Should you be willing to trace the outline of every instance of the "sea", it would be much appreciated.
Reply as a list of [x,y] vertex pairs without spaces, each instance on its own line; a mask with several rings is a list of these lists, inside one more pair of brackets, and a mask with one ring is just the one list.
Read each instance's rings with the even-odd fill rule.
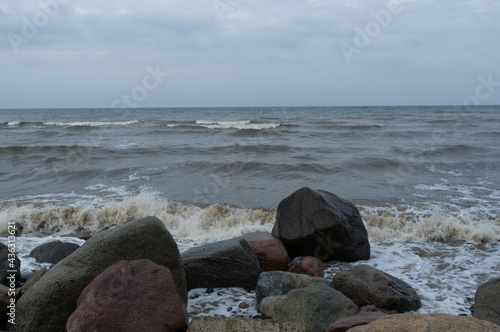
[[[251,232],[272,230],[279,202],[302,186],[329,191],[354,203],[359,209],[368,232],[372,250],[370,260],[352,263],[325,262],[326,278],[355,264],[368,264],[403,280],[413,286],[422,299],[421,313],[436,312],[469,315],[477,285],[500,275],[500,106],[407,106],[403,107],[272,107],[91,109],[0,109],[0,242],[7,243],[7,225],[15,222],[17,227],[16,248],[22,263],[22,274],[28,276],[33,270],[51,267],[28,256],[37,245],[56,240],[83,244],[85,236],[150,214],[159,217],[176,240],[181,251],[210,242],[227,239]],[[258,314],[254,308],[255,294],[238,288],[189,291],[189,316],[253,317]]]

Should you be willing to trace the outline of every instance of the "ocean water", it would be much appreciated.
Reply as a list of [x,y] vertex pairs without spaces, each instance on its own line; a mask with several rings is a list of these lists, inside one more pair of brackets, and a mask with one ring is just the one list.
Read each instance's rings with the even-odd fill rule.
[[[254,231],[270,231],[274,223],[276,206],[284,198],[303,186],[330,191],[357,204],[368,230],[372,247],[372,258],[365,262],[406,281],[416,288],[423,301],[421,312],[469,313],[477,285],[491,278],[500,276],[500,258],[497,253],[500,237],[500,106],[445,107],[324,107],[136,109],[62,109],[0,110],[0,241],[6,242],[7,223],[16,221],[19,232],[17,245],[24,275],[43,266],[28,256],[30,249],[56,238],[83,244],[75,235],[97,231],[148,215],[158,216],[177,240],[181,251],[207,242],[225,239]],[[253,294],[236,289],[207,293],[198,289],[190,292],[190,315],[251,316],[256,314],[252,304]],[[332,262],[326,265],[328,277],[352,264]],[[251,304],[247,310],[238,307],[242,300]]]

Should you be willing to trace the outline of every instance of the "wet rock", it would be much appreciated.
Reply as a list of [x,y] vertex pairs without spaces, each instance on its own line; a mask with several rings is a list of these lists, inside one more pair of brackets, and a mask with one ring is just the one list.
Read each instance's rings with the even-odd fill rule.
[[271,296],[284,295],[295,289],[302,288],[318,283],[333,287],[333,284],[329,281],[323,278],[311,277],[303,274],[299,274],[288,272],[281,272],[275,271],[273,272],[264,272],[259,277],[256,289],[256,307],[257,311],[260,311],[260,302],[266,297]]
[[291,258],[298,256],[314,256],[323,261],[337,260],[342,261],[354,261],[370,259],[370,246],[367,232],[357,208],[351,203],[327,191],[315,191],[308,188],[302,188],[280,202],[277,212],[276,222],[271,233],[278,237],[284,244]]
[[187,304],[187,291],[185,275],[176,243],[161,221],[155,217],[148,217],[133,221],[96,234],[72,254],[52,267],[43,277],[24,293],[17,303],[16,329],[23,332],[49,332],[63,330],[70,315],[75,311],[78,297],[87,285],[97,276],[110,266],[122,260],[133,260],[148,259],[155,263],[169,268],[175,281],[177,292],[183,300]]
[[236,287],[240,287],[249,290],[255,289],[259,275],[262,271],[259,265],[258,259],[245,240],[241,239],[231,239],[229,240],[208,244],[188,250],[182,254],[182,259],[186,273],[187,281],[189,290],[197,288]]
[[149,260],[137,260],[135,261],[121,261],[107,268],[86,287],[78,299],[77,308],[69,318],[66,328],[68,332],[107,331],[132,331],[155,332],[186,331],[188,324],[188,318],[185,305],[178,294],[175,284],[169,269],[154,263]]
[[272,319],[281,322],[295,322],[304,325],[307,331],[316,332],[324,332],[331,322],[354,315],[358,312],[357,307],[354,303],[338,291],[324,284],[317,283],[307,287],[293,290],[282,296],[270,296],[263,299],[261,303],[261,309],[263,317]]
[[290,263],[288,267],[288,272],[298,273],[302,274],[306,274],[313,277],[317,277],[324,278],[324,270],[323,263],[318,258],[310,256],[296,256]]
[[432,332],[443,331],[466,332],[496,332],[500,331],[500,327],[490,322],[471,317],[455,316],[449,314],[437,313],[431,314],[402,314],[388,315],[377,320],[367,325],[351,328],[348,332]]
[[30,256],[35,258],[37,261],[42,262],[55,264],[70,255],[80,247],[78,244],[58,241],[51,241],[53,242],[46,243],[37,247],[30,252]]
[[395,310],[399,312],[403,312],[417,309],[421,307],[421,302],[420,298],[416,292],[410,285],[403,281],[368,265],[360,264],[349,269],[338,273],[333,278],[333,282],[336,288],[352,300],[359,306],[370,305],[374,305],[378,308],[389,310]]
[[285,247],[279,239],[270,233],[260,232],[255,232],[253,233],[246,234],[238,238],[246,240],[248,244],[257,257],[260,266],[263,271],[283,271],[287,269],[289,257]]
[[475,297],[475,302],[473,314],[473,317],[480,319],[489,321],[498,325],[500,325],[500,278],[496,278],[486,282],[479,286],[476,292]]

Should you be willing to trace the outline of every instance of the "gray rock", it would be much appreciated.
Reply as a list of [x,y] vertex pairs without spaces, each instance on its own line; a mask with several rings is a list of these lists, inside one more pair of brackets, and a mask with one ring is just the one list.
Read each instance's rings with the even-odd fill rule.
[[293,323],[287,322],[281,323],[270,320],[254,319],[235,319],[206,317],[195,317],[192,321],[187,331],[190,332],[266,332],[305,332],[307,331],[304,326],[298,323]]
[[326,191],[315,191],[308,188],[301,188],[280,202],[277,211],[276,222],[271,233],[278,237],[284,244],[291,259],[297,256],[313,256],[318,258],[322,261],[336,260],[341,261],[353,261],[370,259],[370,246],[367,232],[358,210],[354,204]]
[[240,287],[249,290],[255,289],[258,278],[262,270],[259,265],[257,257],[244,239],[231,239],[230,240],[222,241],[205,245],[188,250],[182,254],[182,260],[184,264],[187,280],[189,290],[196,288],[235,287]]
[[479,286],[476,292],[475,297],[475,304],[474,306],[473,317],[483,320],[486,320],[498,325],[500,325],[500,278],[495,278],[484,283]]
[[307,331],[314,332],[324,332],[332,322],[347,317],[354,315],[358,312],[356,304],[354,303],[338,291],[324,284],[317,283],[304,288],[293,290],[282,296],[272,296],[264,298],[261,303],[261,309],[264,318],[269,318],[281,322],[295,322],[300,323],[305,326]]
[[324,284],[333,288],[333,283],[323,278],[313,277],[307,275],[288,272],[273,271],[275,272],[264,272],[259,277],[256,289],[256,307],[257,311],[260,311],[260,302],[266,297],[271,296],[284,295],[295,289],[306,287],[316,283]]
[[54,241],[39,246],[35,248],[31,251],[30,256],[35,258],[37,261],[55,264],[57,263],[71,254],[80,247],[78,244],[58,241]]
[[[11,257],[9,261],[9,254],[11,254],[7,245],[0,243],[0,283],[4,285],[10,286],[10,282],[7,278],[12,274],[7,272],[9,270],[15,270],[16,272],[14,273],[16,282],[20,279],[21,276],[20,271],[21,263],[19,259],[18,260],[17,254],[13,260]],[[13,264],[13,266],[10,265]]]
[[26,291],[17,303],[16,318],[16,327],[18,331],[27,332],[49,332],[63,330],[69,317],[75,310],[78,297],[83,290],[91,281],[108,267],[122,260],[131,260],[148,259],[155,263],[170,268],[178,292],[183,301],[187,304],[187,290],[185,276],[177,246],[171,235],[160,220],[155,217],[146,217],[96,234],[77,250],[65,259],[61,261],[44,274],[42,278]]
[[333,282],[336,288],[353,301],[359,306],[370,305],[374,305],[378,308],[403,312],[417,309],[421,307],[421,302],[420,298],[416,292],[410,285],[403,281],[368,265],[360,264],[349,269],[338,273],[333,278]]

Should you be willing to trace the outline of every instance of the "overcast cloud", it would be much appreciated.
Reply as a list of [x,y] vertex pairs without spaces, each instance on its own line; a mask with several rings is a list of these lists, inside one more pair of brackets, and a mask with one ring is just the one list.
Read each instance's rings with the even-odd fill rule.
[[[190,0],[108,1],[86,0],[0,0],[0,108],[105,107],[110,107],[124,95],[131,95],[134,106],[149,107],[236,106],[446,105],[461,104],[475,100],[483,104],[500,104],[500,24],[500,2],[487,0],[439,1],[428,0],[395,2],[366,0],[329,1],[325,0]],[[483,87],[478,93],[476,89],[481,83]]]

